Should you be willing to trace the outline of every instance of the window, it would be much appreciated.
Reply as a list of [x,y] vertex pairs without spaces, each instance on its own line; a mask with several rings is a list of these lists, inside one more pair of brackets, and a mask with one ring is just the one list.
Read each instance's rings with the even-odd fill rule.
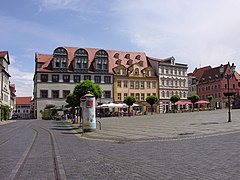
[[52,90],[52,98],[59,98],[59,90]]
[[141,81],[141,88],[144,89],[144,81]]
[[104,91],[104,98],[111,98],[111,91]]
[[126,69],[122,69],[122,75],[126,75]]
[[124,100],[127,96],[127,93],[124,93]]
[[156,96],[156,93],[153,93],[153,96]]
[[80,81],[80,75],[74,75],[73,79],[74,77],[74,82],[77,83],[81,82]]
[[70,90],[63,90],[63,98],[67,98],[67,96],[70,92]]
[[139,75],[139,69],[137,67],[135,70],[135,75]]
[[119,53],[115,53],[114,55],[115,56],[113,57],[118,59],[119,57]]
[[52,82],[59,82],[59,75],[52,75]]
[[104,76],[104,83],[111,83],[111,77],[109,76]]
[[164,87],[165,83],[164,82],[166,81],[162,80],[162,84]]
[[151,82],[149,81],[147,81],[147,87],[148,89],[151,88]]
[[136,100],[139,100],[139,93],[136,93]]
[[149,93],[147,93],[147,97],[151,96],[151,94]]
[[118,100],[122,101],[121,100],[121,93],[118,93]]
[[126,54],[125,57],[126,59],[130,59],[130,54]]
[[169,91],[168,90],[166,94],[168,98],[170,95]]
[[154,80],[152,83],[152,88],[155,89],[156,87],[156,82]]
[[96,70],[108,70],[108,56],[107,52],[103,50],[100,50],[96,52],[95,57],[95,66]]
[[123,80],[124,88],[127,88],[128,86],[128,81],[124,81]]
[[134,97],[134,93],[132,93],[129,95]]
[[145,94],[143,93],[141,93],[141,100],[143,100],[144,102],[145,98]]
[[140,54],[139,56],[138,54],[135,59],[140,60],[141,58]]
[[121,88],[121,80],[118,80],[117,83],[117,87]]
[[137,83],[135,85],[135,89],[139,89],[139,81],[134,82]]
[[84,80],[91,80],[91,76],[89,75],[84,75]]
[[233,84],[233,88],[235,89],[235,84]]
[[94,76],[94,82],[97,83],[101,83],[101,76]]
[[47,82],[48,80],[48,75],[46,74],[41,74],[41,81],[43,82]]
[[63,82],[70,82],[70,75],[63,75]]
[[48,90],[40,90],[40,97],[43,98],[48,98]]
[[74,56],[75,62],[75,69],[87,69],[88,61],[88,54],[86,50],[84,49],[78,49],[75,53],[75,58]]
[[165,95],[165,92],[163,90],[162,92],[162,96],[164,99]]
[[134,87],[134,81],[130,81],[130,88],[133,89]]

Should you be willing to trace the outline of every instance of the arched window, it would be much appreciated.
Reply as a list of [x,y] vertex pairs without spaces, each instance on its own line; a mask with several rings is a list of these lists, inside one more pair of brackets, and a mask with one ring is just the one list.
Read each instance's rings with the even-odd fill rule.
[[106,51],[104,50],[100,50],[96,52],[95,57],[95,70],[97,71],[104,72],[108,71],[108,55]]
[[67,64],[68,54],[66,49],[61,47],[57,48],[56,48],[53,53],[53,68],[57,69],[58,68],[67,68]]
[[130,59],[130,54],[126,54],[125,57],[126,59]]
[[140,54],[139,56],[138,54],[135,58],[135,59],[140,60],[141,58]]
[[167,97],[171,96],[170,95],[168,90],[167,93]]
[[139,69],[137,67],[135,70],[135,75],[139,75]]
[[115,53],[114,56],[114,58],[119,59],[119,53]]
[[165,91],[162,91],[162,96],[164,99],[165,95]]
[[74,57],[75,64],[74,65],[75,69],[88,69],[88,54],[86,50],[84,49],[79,49],[75,52]]

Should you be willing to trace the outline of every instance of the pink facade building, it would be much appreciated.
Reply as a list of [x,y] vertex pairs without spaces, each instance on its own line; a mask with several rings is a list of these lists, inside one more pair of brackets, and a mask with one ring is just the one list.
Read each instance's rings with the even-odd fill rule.
[[[229,86],[229,92],[236,92],[235,96],[239,96],[240,88],[240,84],[239,75],[236,71],[235,73],[235,67],[236,67],[233,63],[231,66],[229,62],[228,64],[218,66],[218,67],[211,68],[210,66],[204,67],[206,68],[201,68],[201,74],[197,68],[193,73],[188,74],[191,79],[191,82],[196,82],[189,85],[191,86],[195,86],[196,90],[196,92],[200,97],[201,100],[208,100],[208,96],[212,94],[213,98],[211,102],[211,106],[215,108],[225,108],[228,106],[228,102],[227,97],[224,96],[224,92],[228,92],[228,84]],[[233,101],[233,97],[231,97],[231,102]]]

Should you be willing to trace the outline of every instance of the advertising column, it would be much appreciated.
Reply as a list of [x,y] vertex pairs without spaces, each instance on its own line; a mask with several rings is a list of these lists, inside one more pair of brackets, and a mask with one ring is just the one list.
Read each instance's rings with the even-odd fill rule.
[[88,94],[84,95],[81,99],[81,103],[83,98],[84,100],[85,98],[85,101],[82,106],[83,114],[83,123],[84,131],[92,131],[96,130],[96,125],[95,108],[95,97],[91,94]]

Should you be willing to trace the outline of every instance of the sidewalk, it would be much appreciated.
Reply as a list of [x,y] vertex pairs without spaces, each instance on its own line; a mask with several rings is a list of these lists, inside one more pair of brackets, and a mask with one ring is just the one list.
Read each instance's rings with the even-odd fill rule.
[[[232,122],[228,124],[228,116],[227,109],[222,110],[207,111],[195,112],[181,113],[163,114],[147,115],[143,116],[121,117],[100,118],[96,119],[101,122],[101,130],[99,130],[99,124],[97,123],[98,128],[95,132],[91,132],[85,133],[83,137],[91,139],[99,140],[120,141],[133,141],[166,140],[170,140],[186,138],[194,138],[204,136],[217,135],[229,133],[240,132],[240,110],[231,110]],[[79,128],[78,132],[82,132]],[[78,126],[77,124],[72,126]]]
[[2,121],[0,121],[0,125],[8,124],[9,123],[16,122],[16,120],[5,120],[7,121],[4,120]]

